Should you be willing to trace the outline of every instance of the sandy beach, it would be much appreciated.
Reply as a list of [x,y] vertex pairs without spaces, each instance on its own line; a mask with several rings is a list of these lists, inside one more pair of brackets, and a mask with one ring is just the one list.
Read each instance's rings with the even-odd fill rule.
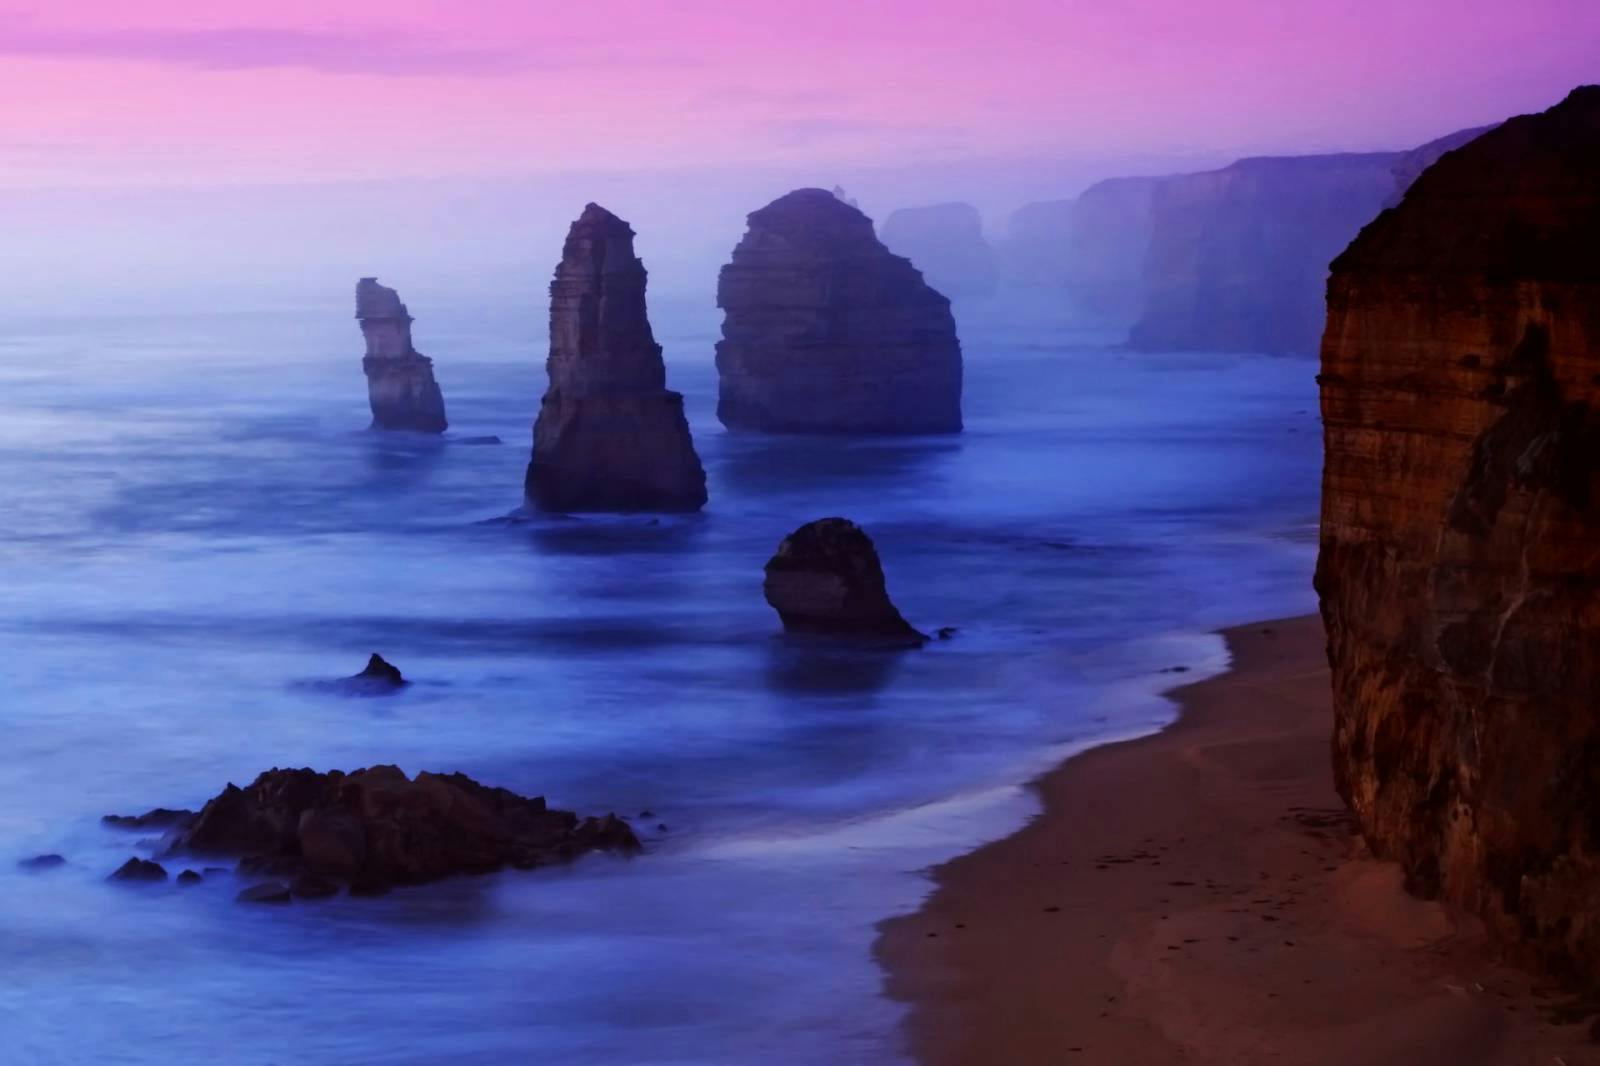
[[877,947],[889,994],[910,1004],[906,1041],[924,1064],[1184,1063],[1249,1064],[1569,1064],[1600,1061],[1600,1048],[1558,991],[1494,960],[1472,920],[1403,893],[1397,869],[1368,856],[1332,786],[1329,753],[1329,680],[1319,619],[1308,617],[1251,625],[1226,632],[1234,668],[1218,677],[1176,690],[1182,716],[1158,735],[1090,750],[1038,780],[1044,812],[1020,832],[934,870],[935,889],[919,912],[884,923]]

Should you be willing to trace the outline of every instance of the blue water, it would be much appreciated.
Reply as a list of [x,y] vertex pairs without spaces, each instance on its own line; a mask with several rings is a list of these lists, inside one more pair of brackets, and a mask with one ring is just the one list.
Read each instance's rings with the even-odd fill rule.
[[[1172,712],[1156,694],[1178,664],[1201,674],[1225,662],[1215,626],[1308,611],[1319,458],[1311,364],[1241,356],[1128,356],[1072,336],[991,331],[966,338],[968,431],[957,439],[828,440],[728,436],[714,420],[713,319],[658,311],[656,324],[707,468],[712,503],[699,517],[498,520],[518,506],[531,420],[543,384],[540,316],[419,310],[419,346],[434,357],[453,425],[445,442],[368,433],[358,334],[344,307],[289,314],[0,322],[0,945],[0,1028],[12,1062],[833,1064],[900,1062],[899,1007],[881,996],[871,926],[921,899],[924,867],[1012,829],[1033,809],[1019,783],[1072,748],[1156,727]],[[256,908],[235,904],[232,874],[191,889],[105,883],[141,839],[100,826],[102,813],[191,805],[274,764],[349,768],[376,762],[458,771],[586,813],[629,813],[649,846],[631,861],[596,855],[566,868],[456,880],[381,897]],[[783,535],[806,519],[851,516],[875,537],[898,605],[920,628],[959,627],[954,640],[900,655],[789,644],[761,598],[761,566]],[[305,683],[352,673],[377,649],[418,682],[392,698],[348,700]],[[48,850],[68,857],[63,869],[25,873],[11,861]]]

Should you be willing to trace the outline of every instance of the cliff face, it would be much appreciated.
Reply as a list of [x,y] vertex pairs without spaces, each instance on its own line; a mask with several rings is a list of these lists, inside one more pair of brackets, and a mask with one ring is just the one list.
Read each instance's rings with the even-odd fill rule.
[[991,295],[997,286],[995,254],[983,233],[980,214],[967,203],[948,203],[922,207],[897,209],[888,216],[881,228],[881,240],[895,254],[909,259],[921,269],[930,283],[942,293],[957,301]]
[[439,433],[448,428],[442,395],[432,373],[432,361],[414,350],[411,335],[412,318],[395,290],[379,284],[376,278],[361,278],[356,289],[357,318],[366,343],[363,367],[367,380],[374,428]]
[[549,382],[534,429],[534,447],[524,486],[529,500],[547,509],[569,511],[693,511],[703,506],[707,498],[704,472],[692,442],[680,394],[666,389],[662,348],[655,342],[645,309],[646,270],[633,251],[633,232],[626,222],[591,203],[571,227],[551,287]]
[[1144,350],[1194,350],[1286,353],[1315,351],[1323,322],[1323,293],[1328,263],[1393,194],[1395,153],[1341,155],[1243,159],[1221,170],[1166,178],[1156,187],[1152,203],[1152,233],[1143,266],[1142,311],[1128,338],[1132,347]]
[[1318,587],[1334,676],[1336,780],[1374,850],[1401,862],[1415,891],[1453,899],[1480,914],[1494,933],[1571,976],[1594,983],[1600,967],[1600,415],[1600,87],[1586,87],[1544,114],[1515,118],[1442,158],[1332,264],[1321,378],[1326,455]]
[[1417,178],[1447,152],[1472,142],[1495,127],[1491,125],[1457,131],[1411,150],[1400,154],[1390,168],[1390,172],[1394,179],[1394,189],[1385,206],[1396,206]]
[[1001,254],[1007,286],[1020,292],[1047,293],[1072,314],[1127,329],[1136,320],[1142,300],[1142,266],[1151,235],[1152,196],[1160,178],[1112,178],[1089,187],[1076,199],[1027,204],[1012,214]]
[[961,430],[962,360],[948,299],[927,285],[917,269],[879,243],[869,217],[825,190],[802,188],[749,215],[749,228],[719,276],[718,305],[726,313],[716,357],[720,383],[718,417],[728,428],[784,432],[935,433]]

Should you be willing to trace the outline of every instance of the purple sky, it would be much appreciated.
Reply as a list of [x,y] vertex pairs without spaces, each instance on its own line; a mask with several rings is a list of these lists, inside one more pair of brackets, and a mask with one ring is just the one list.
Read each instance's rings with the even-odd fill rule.
[[271,3],[79,0],[0,12],[0,155],[4,185],[240,183],[794,164],[798,160],[865,166],[976,158],[1133,158],[1158,154],[1271,152],[1407,146],[1460,127],[1550,105],[1576,83],[1600,79],[1600,0],[1051,0],[729,3],[506,0],[275,0]]

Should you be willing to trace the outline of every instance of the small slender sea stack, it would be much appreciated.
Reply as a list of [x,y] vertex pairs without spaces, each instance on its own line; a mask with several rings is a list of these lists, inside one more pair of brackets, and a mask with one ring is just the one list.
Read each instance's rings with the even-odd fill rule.
[[844,518],[826,518],[806,524],[785,538],[765,567],[764,597],[778,613],[786,630],[792,632],[865,638],[907,645],[922,645],[928,638],[909,625],[890,601],[880,561],[871,539],[858,525]]
[[718,418],[731,429],[775,432],[909,434],[960,432],[961,428],[962,355],[948,298],[931,288],[910,261],[890,252],[876,237],[871,218],[823,189],[799,189],[748,215],[749,228],[719,276],[718,303],[726,314],[716,356],[719,379]]
[[356,290],[356,315],[367,345],[362,365],[368,381],[369,401],[373,415],[373,428],[433,433],[442,433],[448,426],[441,392],[433,376],[432,360],[413,349],[411,334],[412,317],[394,289],[380,285],[375,277],[360,278]]
[[525,482],[526,498],[544,509],[581,512],[686,512],[700,509],[707,500],[704,471],[693,445],[680,394],[666,389],[661,346],[654,339],[645,308],[646,270],[633,251],[633,231],[626,222],[591,202],[570,229],[551,287],[549,382],[534,429],[533,451]]
[[1439,159],[1332,264],[1320,378],[1325,437],[1321,545],[1316,577],[1333,676],[1335,780],[1376,854],[1399,861],[1414,891],[1451,900],[1479,914],[1496,938],[1590,988],[1600,985],[1600,253],[1600,86],[1589,86],[1542,114],[1516,117]]

